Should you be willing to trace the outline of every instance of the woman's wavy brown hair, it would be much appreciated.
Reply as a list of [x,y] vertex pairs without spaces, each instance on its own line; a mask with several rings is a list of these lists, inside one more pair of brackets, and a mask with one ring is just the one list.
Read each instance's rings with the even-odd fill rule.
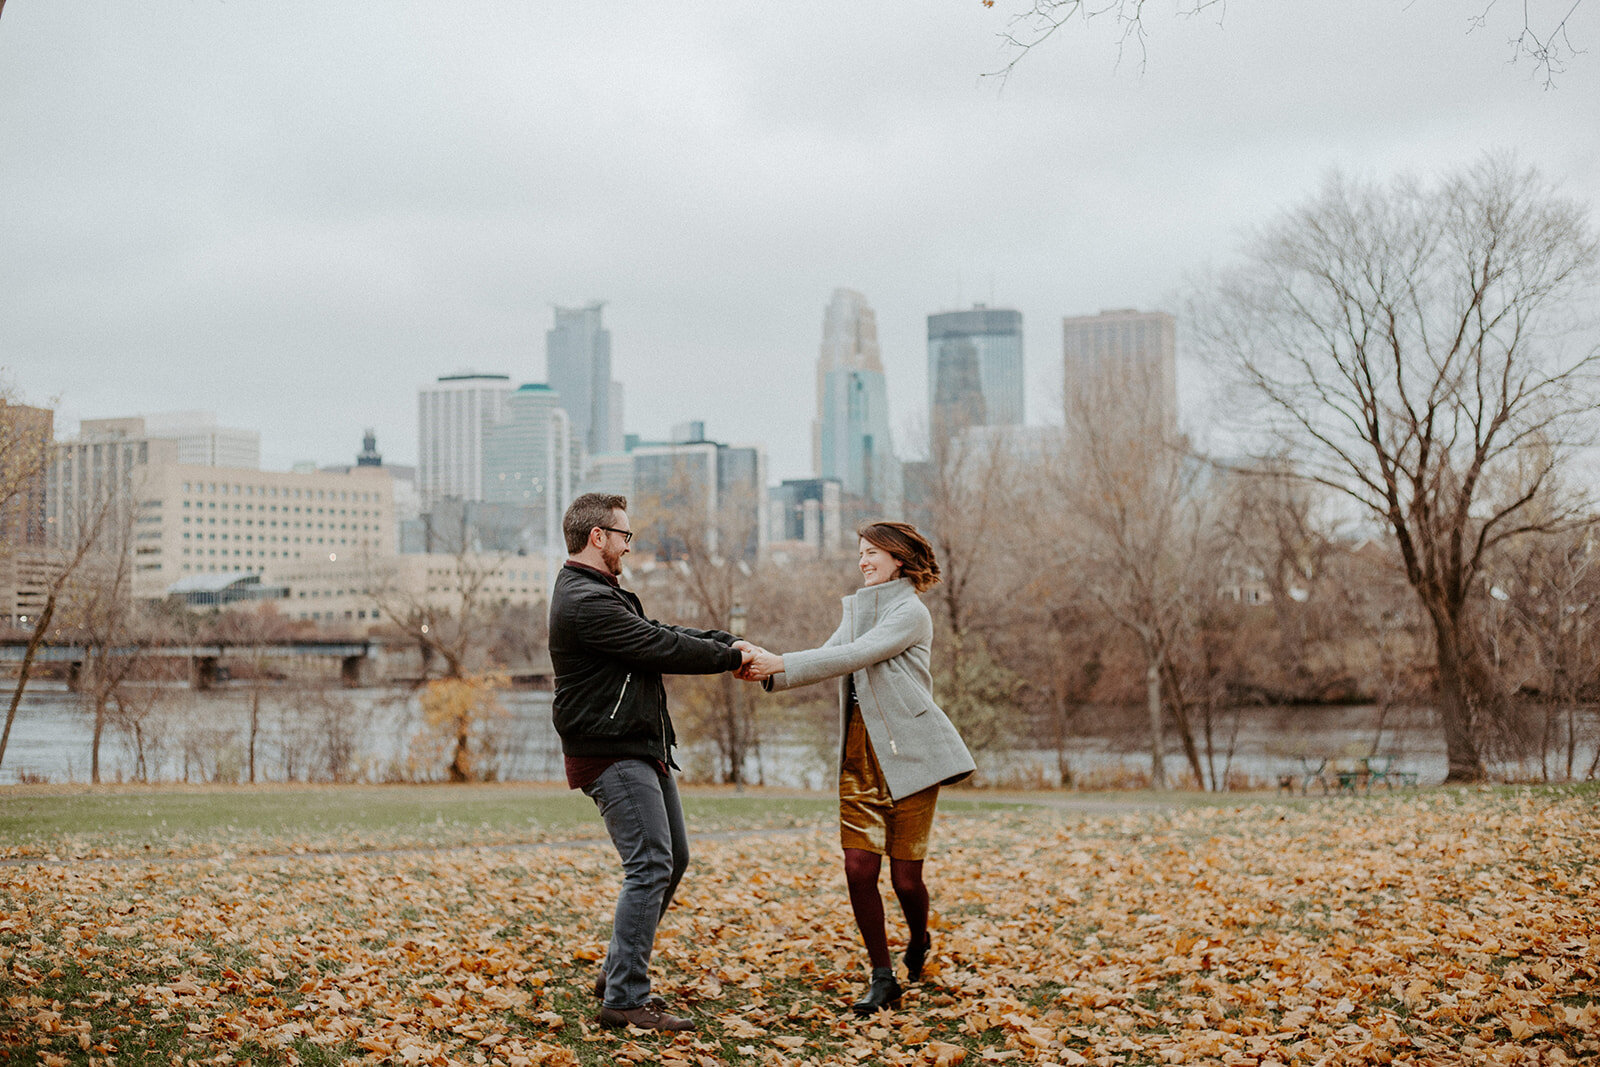
[[933,547],[913,525],[904,522],[883,520],[861,524],[856,531],[858,537],[888,553],[900,562],[900,576],[910,581],[917,592],[922,592],[940,581],[940,570]]

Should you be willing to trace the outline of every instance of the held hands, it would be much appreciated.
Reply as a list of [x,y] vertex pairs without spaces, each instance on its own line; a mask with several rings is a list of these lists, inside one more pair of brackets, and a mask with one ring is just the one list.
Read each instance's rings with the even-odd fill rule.
[[[752,644],[746,652],[748,658],[736,673],[736,677],[748,681],[762,681],[784,670],[783,657]],[[748,644],[747,642],[738,642],[735,647]]]

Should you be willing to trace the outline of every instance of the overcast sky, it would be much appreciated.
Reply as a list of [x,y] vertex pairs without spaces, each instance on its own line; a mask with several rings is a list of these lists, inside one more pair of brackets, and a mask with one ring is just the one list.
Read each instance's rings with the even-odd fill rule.
[[[1112,24],[1074,25],[1024,59],[1007,81],[984,77],[1010,58],[998,38],[1020,0],[742,2],[476,3],[9,0],[0,19],[0,365],[26,400],[58,403],[61,430],[84,418],[200,408],[262,433],[264,467],[350,462],[368,425],[389,462],[415,462],[417,386],[465,367],[541,382],[551,305],[603,300],[630,431],[657,438],[682,419],[703,419],[712,438],[767,446],[772,480],[806,476],[822,312],[834,287],[858,288],[876,310],[901,452],[910,451],[925,403],[926,314],[985,302],[1024,313],[1030,421],[1047,422],[1060,399],[1060,317],[1112,307],[1175,308],[1189,278],[1232,253],[1247,229],[1314,193],[1330,167],[1385,178],[1403,169],[1430,175],[1509,148],[1589,204],[1600,202],[1600,2],[1581,3],[1571,25],[1582,55],[1549,91],[1529,63],[1508,64],[1519,9],[1501,3],[1481,31],[1467,28],[1486,0],[1231,0],[1222,21],[1150,12],[1146,55],[1119,53]],[[1180,383],[1190,421],[1202,410],[1204,370],[1186,366]]]

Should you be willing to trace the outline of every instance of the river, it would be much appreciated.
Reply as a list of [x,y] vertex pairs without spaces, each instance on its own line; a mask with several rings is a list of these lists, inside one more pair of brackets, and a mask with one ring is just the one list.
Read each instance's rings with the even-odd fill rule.
[[[256,781],[437,781],[450,760],[446,742],[430,736],[414,693],[398,689],[263,690],[254,755]],[[236,782],[249,779],[250,687],[237,683],[208,691],[133,688],[108,725],[101,746],[101,781]],[[1221,722],[1208,764],[1238,787],[1270,786],[1305,769],[1299,756],[1338,757],[1370,752],[1380,713],[1373,707],[1253,707],[1236,709]],[[977,753],[981,781],[991,785],[1049,787],[1061,785],[1063,768],[1084,789],[1146,785],[1151,760],[1136,713],[1115,709],[1094,714],[1058,750],[1025,748]],[[0,769],[0,782],[86,783],[90,780],[92,721],[81,696],[55,682],[32,683],[21,704]],[[501,781],[559,781],[563,775],[560,749],[550,721],[550,694],[515,689],[498,694],[505,711],[481,736],[482,769]],[[747,777],[776,787],[831,788],[831,720],[824,712],[767,739],[747,766]],[[1395,769],[1414,773],[1422,784],[1440,782],[1447,770],[1442,734],[1431,709],[1406,707],[1384,714],[1377,751],[1394,756]],[[710,780],[716,766],[715,752],[680,728],[685,743],[677,755],[689,780]],[[1600,722],[1595,709],[1584,709],[1574,775],[1581,779],[1591,769]],[[1506,780],[1538,780],[1545,773],[1537,756],[1489,762],[1492,774]],[[1189,764],[1170,736],[1166,761],[1169,776],[1184,775]],[[1552,779],[1565,778],[1565,752],[1547,757]]]

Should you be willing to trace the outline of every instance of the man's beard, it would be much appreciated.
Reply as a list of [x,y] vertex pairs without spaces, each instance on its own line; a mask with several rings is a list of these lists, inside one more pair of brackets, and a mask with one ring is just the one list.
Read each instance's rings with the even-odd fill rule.
[[602,547],[602,560],[609,572],[614,576],[619,576],[622,570],[621,563],[623,553],[619,551],[614,552],[607,547]]

